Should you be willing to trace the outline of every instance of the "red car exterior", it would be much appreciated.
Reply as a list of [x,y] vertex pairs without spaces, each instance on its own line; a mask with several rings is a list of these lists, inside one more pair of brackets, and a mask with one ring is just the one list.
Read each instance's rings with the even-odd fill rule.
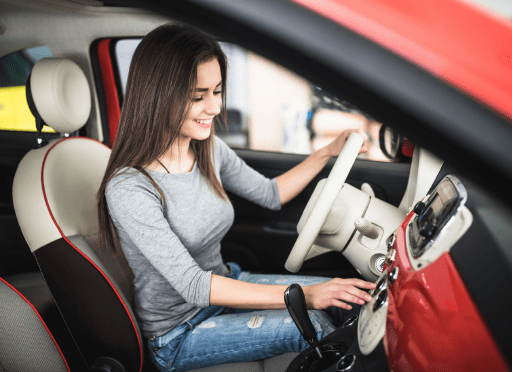
[[388,267],[388,273],[397,267],[400,274],[394,283],[389,285],[388,300],[388,313],[385,338],[389,368],[393,371],[504,371],[508,371],[507,365],[459,275],[449,253],[445,253],[434,262],[423,269],[418,271],[414,270],[409,261],[406,244],[406,229],[415,212],[411,212],[397,231],[395,241],[391,249],[396,251],[394,260]]
[[512,71],[512,23],[474,5],[460,1],[433,0],[429,1],[385,0],[292,0],[334,21],[392,51],[471,95],[508,118],[512,120]]

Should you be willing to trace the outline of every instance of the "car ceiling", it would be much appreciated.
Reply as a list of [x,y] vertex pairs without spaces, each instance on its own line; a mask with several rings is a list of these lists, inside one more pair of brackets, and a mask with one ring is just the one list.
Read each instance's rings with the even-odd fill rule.
[[[97,4],[97,2],[2,0],[0,4],[0,21],[5,29],[0,46],[0,55],[36,45],[46,44],[55,55],[68,57],[76,61],[87,73],[89,80],[93,81],[88,52],[91,43],[98,38],[108,36],[140,36],[157,26],[171,19],[188,22],[227,41],[236,42],[287,67],[371,114],[377,119],[392,126],[420,145],[425,147],[467,174],[512,206],[512,196],[500,186],[512,182],[512,156],[509,151],[509,145],[512,141],[512,127],[511,122],[452,87],[368,40],[297,5],[284,0],[241,0],[234,2],[227,0],[196,0],[175,2],[154,0],[139,1],[133,0],[103,2],[114,7],[84,5],[77,2]],[[156,13],[130,8],[121,8],[117,5],[145,8]],[[95,109],[91,120],[99,123],[99,115]],[[98,131],[91,136],[99,138]]]

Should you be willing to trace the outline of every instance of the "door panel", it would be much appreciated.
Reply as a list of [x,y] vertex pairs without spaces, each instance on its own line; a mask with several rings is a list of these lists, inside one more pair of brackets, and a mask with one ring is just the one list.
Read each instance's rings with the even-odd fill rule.
[[[280,211],[270,211],[236,196],[230,195],[235,211],[235,223],[222,242],[222,251],[225,261],[237,261],[246,271],[272,273],[287,273],[284,264],[297,237],[296,226],[308,201],[318,181],[327,177],[335,161],[333,158],[322,171],[294,200],[283,206]],[[398,206],[406,188],[410,167],[410,163],[387,163],[357,159],[346,182],[359,189],[364,181],[370,184],[378,198]],[[287,154],[246,150],[236,150],[237,154],[250,166],[269,178],[277,177],[307,157],[303,155]],[[342,255],[336,252],[331,252],[306,261],[299,273],[310,275],[349,277],[359,277],[359,275]]]

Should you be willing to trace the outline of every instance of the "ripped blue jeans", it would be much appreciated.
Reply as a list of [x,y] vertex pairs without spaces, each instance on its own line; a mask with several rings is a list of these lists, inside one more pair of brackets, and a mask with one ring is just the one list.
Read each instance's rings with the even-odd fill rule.
[[[186,371],[214,365],[237,362],[258,360],[289,352],[301,352],[309,346],[303,338],[292,320],[287,310],[261,310],[235,309],[224,307],[211,306],[200,311],[195,317],[164,335],[149,341],[150,357],[160,371]],[[288,285],[295,283],[305,286],[319,283],[330,280],[330,278],[283,275],[262,275],[243,272],[237,264],[230,263],[231,271],[228,276],[242,281],[263,284],[275,284]],[[308,312],[320,340],[349,318],[358,314],[360,306],[352,304],[352,311],[335,308],[331,308],[324,311],[312,310]]]

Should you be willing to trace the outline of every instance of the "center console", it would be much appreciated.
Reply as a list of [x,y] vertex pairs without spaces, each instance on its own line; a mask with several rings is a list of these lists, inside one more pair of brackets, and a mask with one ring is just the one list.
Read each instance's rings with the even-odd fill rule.
[[[383,343],[387,310],[387,275],[383,275],[378,281],[375,289],[370,292],[372,300],[361,307],[360,316],[348,319],[342,326],[322,340],[309,341],[311,346],[296,357],[288,367],[286,372],[318,372],[322,371],[329,372],[390,371],[387,367],[386,355]],[[306,317],[307,311],[300,312],[299,306],[288,306],[294,302],[287,298],[286,300],[288,308],[294,320],[307,340],[310,336],[305,336],[304,329],[308,328],[309,318]]]
[[345,324],[319,342],[319,347],[322,352],[322,359],[319,359],[318,354],[314,348],[310,347],[296,357],[288,367],[286,372],[318,372],[322,371],[329,372],[335,372],[384,371],[388,372],[386,357],[382,340],[377,343],[371,353],[367,355],[363,354],[360,349],[357,335],[360,319],[356,317],[348,320]]

